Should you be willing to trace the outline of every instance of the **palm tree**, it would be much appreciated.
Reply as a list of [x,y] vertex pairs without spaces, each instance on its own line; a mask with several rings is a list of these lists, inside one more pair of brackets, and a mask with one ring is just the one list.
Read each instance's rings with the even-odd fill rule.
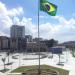
[[2,60],[4,64],[4,71],[5,69],[5,62],[6,58],[2,58]]

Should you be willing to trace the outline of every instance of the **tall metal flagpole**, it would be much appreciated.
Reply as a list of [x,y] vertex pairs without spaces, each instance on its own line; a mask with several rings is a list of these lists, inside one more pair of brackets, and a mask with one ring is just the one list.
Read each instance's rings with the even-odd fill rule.
[[39,12],[40,4],[40,0],[38,0],[38,44],[39,56],[39,63],[38,67],[39,65],[38,70],[38,74],[40,74],[40,45],[39,36],[40,38],[39,33]]

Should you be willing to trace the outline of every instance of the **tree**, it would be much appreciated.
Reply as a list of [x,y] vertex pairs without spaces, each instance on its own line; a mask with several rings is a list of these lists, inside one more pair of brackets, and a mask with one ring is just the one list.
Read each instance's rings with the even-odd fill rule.
[[48,48],[55,46],[58,44],[58,41],[53,39],[49,39],[51,40],[47,40],[41,41],[45,43]]

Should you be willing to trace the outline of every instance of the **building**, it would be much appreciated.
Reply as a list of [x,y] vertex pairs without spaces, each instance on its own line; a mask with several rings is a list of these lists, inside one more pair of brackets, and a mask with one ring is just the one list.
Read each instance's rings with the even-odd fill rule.
[[14,25],[11,27],[10,34],[11,38],[10,39],[10,46],[11,52],[22,52],[26,49],[26,45],[25,32],[25,27],[23,26]]
[[10,44],[11,52],[25,52],[26,48],[26,39],[24,38],[10,38]]
[[2,48],[2,40],[0,35],[0,51]]
[[26,39],[24,38],[18,38],[18,52],[25,52],[26,48]]
[[10,38],[10,48],[11,52],[16,52],[18,49],[18,39],[16,38]]
[[47,45],[46,47],[45,43],[40,43],[38,46],[38,43],[36,42],[27,42],[27,52],[38,52],[39,51],[39,47],[40,47],[40,52],[47,52],[48,50]]
[[12,25],[11,29],[9,30],[11,30],[10,33],[11,37],[14,38],[24,38],[25,36],[25,27],[24,26]]
[[0,36],[0,51],[8,51],[10,48],[10,41],[8,37],[4,36]]
[[32,42],[33,40],[32,41],[32,36],[30,35],[25,35],[25,37],[27,41],[28,42]]

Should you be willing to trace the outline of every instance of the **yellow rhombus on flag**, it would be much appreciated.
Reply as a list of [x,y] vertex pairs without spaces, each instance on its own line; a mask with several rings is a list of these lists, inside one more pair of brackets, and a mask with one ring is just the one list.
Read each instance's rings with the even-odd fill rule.
[[40,0],[40,10],[45,12],[52,16],[55,16],[57,11],[57,6],[56,5],[51,3],[46,0]]

